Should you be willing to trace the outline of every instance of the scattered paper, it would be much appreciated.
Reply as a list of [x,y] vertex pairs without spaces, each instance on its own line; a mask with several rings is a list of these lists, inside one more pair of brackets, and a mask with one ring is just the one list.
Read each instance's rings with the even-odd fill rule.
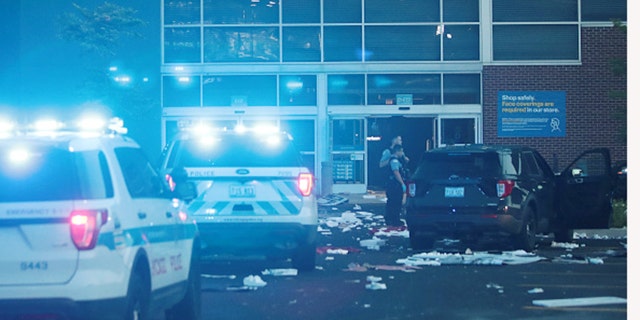
[[557,299],[537,300],[533,300],[533,304],[538,306],[551,307],[565,307],[588,306],[592,305],[615,304],[620,304],[627,303],[627,300],[623,298],[608,296],[601,297],[593,297],[579,298]]

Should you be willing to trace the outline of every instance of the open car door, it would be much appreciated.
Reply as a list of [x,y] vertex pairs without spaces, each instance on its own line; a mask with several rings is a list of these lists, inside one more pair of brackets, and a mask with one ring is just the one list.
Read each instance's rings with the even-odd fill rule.
[[569,229],[584,229],[609,228],[609,223],[612,212],[612,204],[611,200],[614,183],[614,178],[611,172],[611,163],[609,150],[605,148],[599,148],[586,151],[558,176],[557,190],[558,212],[560,220]]

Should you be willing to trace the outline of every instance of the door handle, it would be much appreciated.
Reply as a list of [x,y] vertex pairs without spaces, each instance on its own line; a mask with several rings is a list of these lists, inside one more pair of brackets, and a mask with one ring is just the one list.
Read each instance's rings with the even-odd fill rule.
[[146,219],[147,215],[145,212],[138,212],[138,215],[139,219]]

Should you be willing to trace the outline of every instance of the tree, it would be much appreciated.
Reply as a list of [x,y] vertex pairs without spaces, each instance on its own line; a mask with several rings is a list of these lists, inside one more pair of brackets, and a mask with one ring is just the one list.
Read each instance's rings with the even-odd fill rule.
[[63,40],[78,44],[87,56],[84,76],[87,77],[79,91],[80,95],[85,95],[88,100],[97,100],[101,101],[110,108],[112,112],[122,117],[136,119],[145,117],[155,107],[159,105],[156,95],[147,93],[143,82],[137,81],[125,85],[112,79],[113,74],[109,72],[110,61],[117,56],[122,42],[127,38],[143,38],[142,28],[148,25],[145,21],[136,17],[137,10],[120,6],[109,2],[105,2],[93,9],[80,6],[76,3],[72,3],[73,11],[64,13],[58,17],[58,37]]

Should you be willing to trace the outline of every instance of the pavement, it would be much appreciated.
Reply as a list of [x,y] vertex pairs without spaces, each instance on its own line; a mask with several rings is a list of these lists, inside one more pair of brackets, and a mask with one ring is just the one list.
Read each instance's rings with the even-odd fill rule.
[[[323,197],[319,198],[319,205],[324,206],[333,206],[346,203],[355,205],[370,204],[386,204],[386,195],[384,191],[378,191],[368,190],[367,193],[350,193],[330,194]],[[627,239],[627,228],[610,228],[608,229],[578,229],[574,230],[574,237],[587,238],[620,239]]]

